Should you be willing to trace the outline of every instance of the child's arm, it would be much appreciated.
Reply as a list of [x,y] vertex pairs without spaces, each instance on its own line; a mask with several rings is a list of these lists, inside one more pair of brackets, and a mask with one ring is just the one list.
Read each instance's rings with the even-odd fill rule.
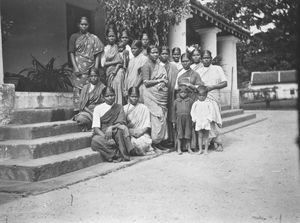
[[176,124],[177,112],[177,106],[175,105],[177,105],[176,101],[174,101],[173,106],[174,115],[172,117],[172,125],[174,129],[176,128]]
[[192,120],[193,124],[196,120],[196,112],[197,114],[196,109],[196,102],[194,102],[191,108],[191,112],[190,113]]

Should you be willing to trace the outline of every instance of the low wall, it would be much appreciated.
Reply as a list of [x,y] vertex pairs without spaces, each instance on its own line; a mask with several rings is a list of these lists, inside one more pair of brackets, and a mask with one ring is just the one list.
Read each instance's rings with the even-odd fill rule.
[[52,93],[48,92],[15,92],[15,98],[14,109],[28,109],[37,108],[62,107],[74,107],[73,96],[73,92],[66,92],[60,93],[56,92]]

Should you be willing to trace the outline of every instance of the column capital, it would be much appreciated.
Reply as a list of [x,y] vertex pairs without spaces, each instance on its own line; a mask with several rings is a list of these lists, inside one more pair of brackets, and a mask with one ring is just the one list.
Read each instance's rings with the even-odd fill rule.
[[227,35],[225,36],[218,36],[217,39],[218,42],[226,41],[230,41],[236,43],[240,40],[236,37],[232,35]]
[[210,33],[216,34],[222,31],[222,30],[216,27],[209,27],[211,28],[207,28],[197,29],[196,32],[201,35],[201,34],[205,34]]

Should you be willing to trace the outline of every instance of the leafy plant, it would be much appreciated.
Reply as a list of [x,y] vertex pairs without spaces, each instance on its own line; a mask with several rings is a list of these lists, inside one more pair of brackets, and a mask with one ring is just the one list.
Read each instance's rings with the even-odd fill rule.
[[[34,57],[32,55],[32,67],[21,70],[17,75],[19,78],[19,82],[16,88],[17,91],[50,92],[61,92],[72,91],[73,87],[73,81],[75,78],[71,68],[69,68],[67,63],[58,68],[54,68],[54,63],[55,59],[51,58],[49,62],[45,66]],[[17,76],[9,74],[11,76]]]
[[167,37],[169,30],[170,25],[174,25],[175,23],[179,22],[181,18],[186,16],[190,14],[191,10],[189,0],[98,0],[105,4],[104,5],[107,13],[106,26],[112,23],[116,25],[119,32],[122,28],[126,27],[135,38],[141,36],[143,30],[147,30],[152,40],[159,45],[167,44]]

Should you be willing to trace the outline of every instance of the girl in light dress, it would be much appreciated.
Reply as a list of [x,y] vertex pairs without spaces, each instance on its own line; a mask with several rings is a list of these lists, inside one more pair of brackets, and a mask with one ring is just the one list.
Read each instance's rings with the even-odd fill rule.
[[[203,143],[205,145],[205,149],[204,154],[206,155],[208,154],[209,136],[209,131],[211,130],[211,126],[213,119],[213,112],[214,112],[212,103],[210,101],[207,97],[208,90],[206,86],[201,86],[197,87],[198,95],[197,99],[192,106],[191,111],[191,116],[194,128],[197,133],[198,137],[198,141],[199,149],[198,155],[203,153],[202,147]],[[222,148],[222,143],[214,142],[217,143],[219,147],[220,145]]]

